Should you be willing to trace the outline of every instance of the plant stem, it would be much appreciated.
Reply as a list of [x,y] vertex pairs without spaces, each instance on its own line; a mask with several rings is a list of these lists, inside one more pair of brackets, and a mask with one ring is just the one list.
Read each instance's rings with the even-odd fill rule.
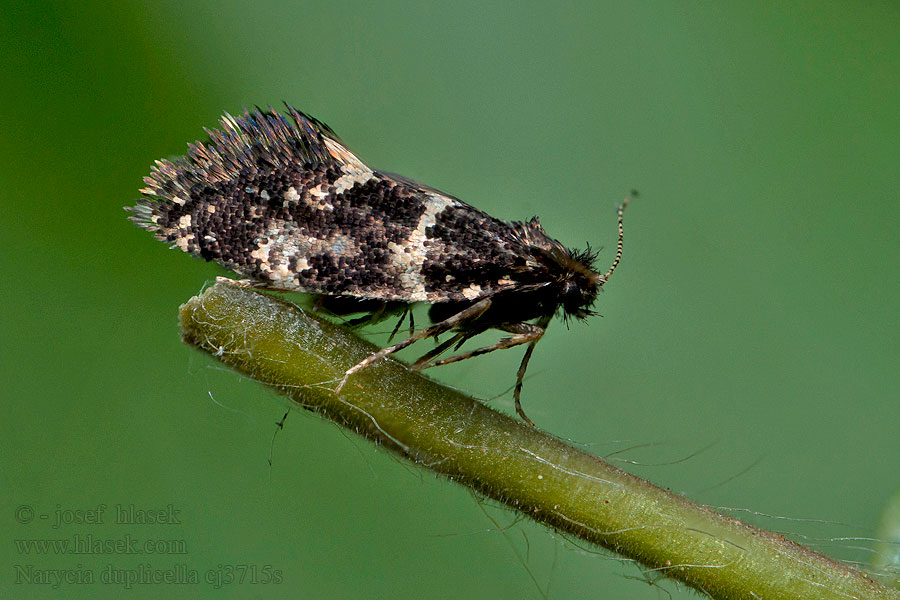
[[489,408],[474,399],[431,380],[393,360],[383,360],[354,374],[338,396],[332,392],[343,372],[373,352],[375,347],[336,325],[271,296],[230,284],[218,283],[180,307],[184,341],[203,350],[237,370],[278,390],[300,404],[411,460],[513,508],[539,522],[622,555],[718,599],[840,598],[899,599],[900,593],[883,586],[861,573],[775,534],[754,527],[673,494],[521,422]]

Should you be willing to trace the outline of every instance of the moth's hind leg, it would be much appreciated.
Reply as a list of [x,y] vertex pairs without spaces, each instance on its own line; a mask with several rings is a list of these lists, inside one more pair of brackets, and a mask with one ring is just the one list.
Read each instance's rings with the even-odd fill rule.
[[433,349],[418,359],[411,367],[413,370],[420,370],[426,367],[424,365],[444,352],[455,345],[457,350],[470,336],[468,334],[460,332],[437,346]]
[[364,326],[380,322],[384,317],[385,309],[383,305],[382,307],[360,317],[350,319],[344,322],[345,325],[353,329],[364,327]]
[[335,394],[339,393],[351,375],[383,358],[395,353],[422,339],[435,336],[455,328],[467,320],[476,318],[485,312],[491,305],[491,298],[484,298],[444,320],[434,324],[398,343],[387,347],[372,354],[356,365],[347,370],[334,391]]
[[405,313],[409,305],[405,303],[370,299],[365,299],[347,296],[336,296],[322,295],[316,298],[315,306],[316,310],[322,310],[332,315],[343,317],[357,313],[366,313],[361,316],[347,320],[343,323],[352,328],[357,328],[377,323],[399,313]]
[[[433,367],[457,362],[498,350],[514,347],[526,343],[535,342],[540,339],[544,332],[544,328],[534,324],[526,323],[501,324],[497,328],[515,335],[500,339],[494,344],[476,349],[468,352],[432,362],[427,362],[436,355],[433,351],[420,358],[413,366],[417,371]],[[461,333],[438,347],[442,352],[455,343],[459,342],[466,335]]]
[[260,280],[244,278],[245,279],[235,279],[223,276],[216,276],[216,283],[219,284],[231,285],[237,288],[266,290],[273,291],[283,291],[276,288],[270,287],[268,283]]

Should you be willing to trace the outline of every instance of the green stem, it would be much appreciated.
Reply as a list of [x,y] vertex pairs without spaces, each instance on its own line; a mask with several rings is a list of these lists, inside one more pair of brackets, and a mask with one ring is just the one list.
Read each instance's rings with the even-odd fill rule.
[[859,598],[900,599],[900,592],[884,587],[862,573],[774,534],[748,525],[666,491],[504,414],[500,413],[459,392],[440,385],[392,360],[384,360],[355,374],[338,396],[332,392],[343,372],[372,352],[374,347],[344,329],[281,300],[255,291],[220,282],[180,308],[184,341],[206,351],[237,370],[280,391],[302,405],[419,464],[522,512],[532,519],[627,557],[718,599]]

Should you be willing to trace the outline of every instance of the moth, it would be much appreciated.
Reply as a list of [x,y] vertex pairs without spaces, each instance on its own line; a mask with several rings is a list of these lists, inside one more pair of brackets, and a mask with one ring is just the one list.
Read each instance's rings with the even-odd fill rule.
[[[175,248],[217,263],[267,289],[316,294],[318,307],[336,315],[365,314],[351,323],[362,325],[400,314],[394,334],[409,314],[410,335],[400,342],[381,349],[346,371],[334,392],[338,394],[352,374],[420,340],[434,337],[437,345],[411,365],[413,369],[424,369],[526,344],[513,392],[517,414],[532,426],[520,402],[524,376],[533,351],[555,314],[580,321],[595,314],[591,309],[602,286],[606,284],[623,257],[623,214],[629,198],[618,207],[618,243],[612,264],[603,274],[595,269],[596,251],[568,249],[545,232],[536,217],[526,222],[502,221],[452,196],[403,177],[373,169],[351,152],[328,126],[286,104],[286,114],[258,109],[236,117],[225,114],[216,130],[205,129],[209,140],[188,145],[188,154],[174,161],[157,160],[148,177],[129,219]],[[456,353],[466,341],[492,328],[510,334],[493,344],[441,358],[452,347]],[[428,303],[431,325],[416,332],[409,308],[416,303]],[[437,344],[442,333],[451,336]]]

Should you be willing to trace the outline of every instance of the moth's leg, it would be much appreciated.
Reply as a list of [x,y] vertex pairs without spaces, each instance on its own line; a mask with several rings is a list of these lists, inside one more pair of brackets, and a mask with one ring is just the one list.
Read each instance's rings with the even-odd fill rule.
[[[537,343],[540,339],[540,337],[531,342],[527,348],[517,373],[517,378],[514,390],[514,401],[517,414],[527,423],[532,426],[535,426],[534,422],[525,414],[522,408],[520,398],[525,373],[534,349]],[[538,320],[537,325],[545,331],[549,324],[551,317],[547,316]]]
[[545,332],[550,320],[549,318],[542,318],[535,324],[523,323],[505,324],[499,328],[516,335],[501,339],[495,344],[427,364],[425,364],[421,358],[412,368],[423,369],[459,361],[497,350],[508,348],[527,343],[529,344],[518,370],[516,384],[514,390],[514,399],[516,412],[528,425],[535,426],[534,422],[525,414],[522,408],[520,399],[524,376],[534,348]]
[[538,340],[534,340],[529,345],[524,355],[517,373],[517,378],[514,390],[514,401],[517,414],[527,423],[532,426],[536,425],[524,412],[520,400],[524,377],[528,363]]
[[[331,296],[323,294],[316,297],[315,309],[343,319],[343,324],[352,328],[367,326],[395,316],[404,314],[408,309],[408,305],[403,303],[371,299],[354,298],[347,296]],[[349,319],[349,315],[364,313],[360,316]]]
[[360,317],[350,319],[345,321],[344,325],[353,329],[360,328],[381,319],[382,311],[377,311]]
[[381,359],[399,351],[419,340],[434,336],[457,327],[460,323],[477,317],[484,313],[491,305],[491,298],[484,298],[474,304],[442,321],[430,326],[402,341],[372,354],[362,361],[345,372],[343,377],[333,392],[338,394],[351,375]]
[[[366,315],[345,321],[345,325],[351,328],[356,328],[379,322],[384,319],[389,312],[388,302],[382,302],[379,306],[369,311]],[[402,314],[401,316],[401,323],[402,321]]]
[[266,290],[273,291],[285,291],[271,287],[265,282],[253,279],[234,279],[222,276],[216,276],[216,283],[219,283],[233,286],[238,288]]
[[[545,328],[536,324],[524,323],[502,324],[496,328],[515,334],[501,339],[494,344],[426,364],[425,356],[414,364],[413,368],[419,370],[452,363],[464,360],[498,350],[505,349],[527,343],[535,343],[543,334]],[[448,341],[454,343],[459,341],[457,336]]]
[[421,369],[424,364],[440,355],[455,344],[459,345],[465,341],[468,336],[464,333],[457,333],[457,334],[439,345],[418,359],[410,368],[417,370]]
[[[388,343],[391,342],[401,326],[407,315],[407,313],[412,321],[412,316],[411,307],[406,307],[400,316],[388,339]],[[414,331],[411,329],[410,335],[413,335]]]

